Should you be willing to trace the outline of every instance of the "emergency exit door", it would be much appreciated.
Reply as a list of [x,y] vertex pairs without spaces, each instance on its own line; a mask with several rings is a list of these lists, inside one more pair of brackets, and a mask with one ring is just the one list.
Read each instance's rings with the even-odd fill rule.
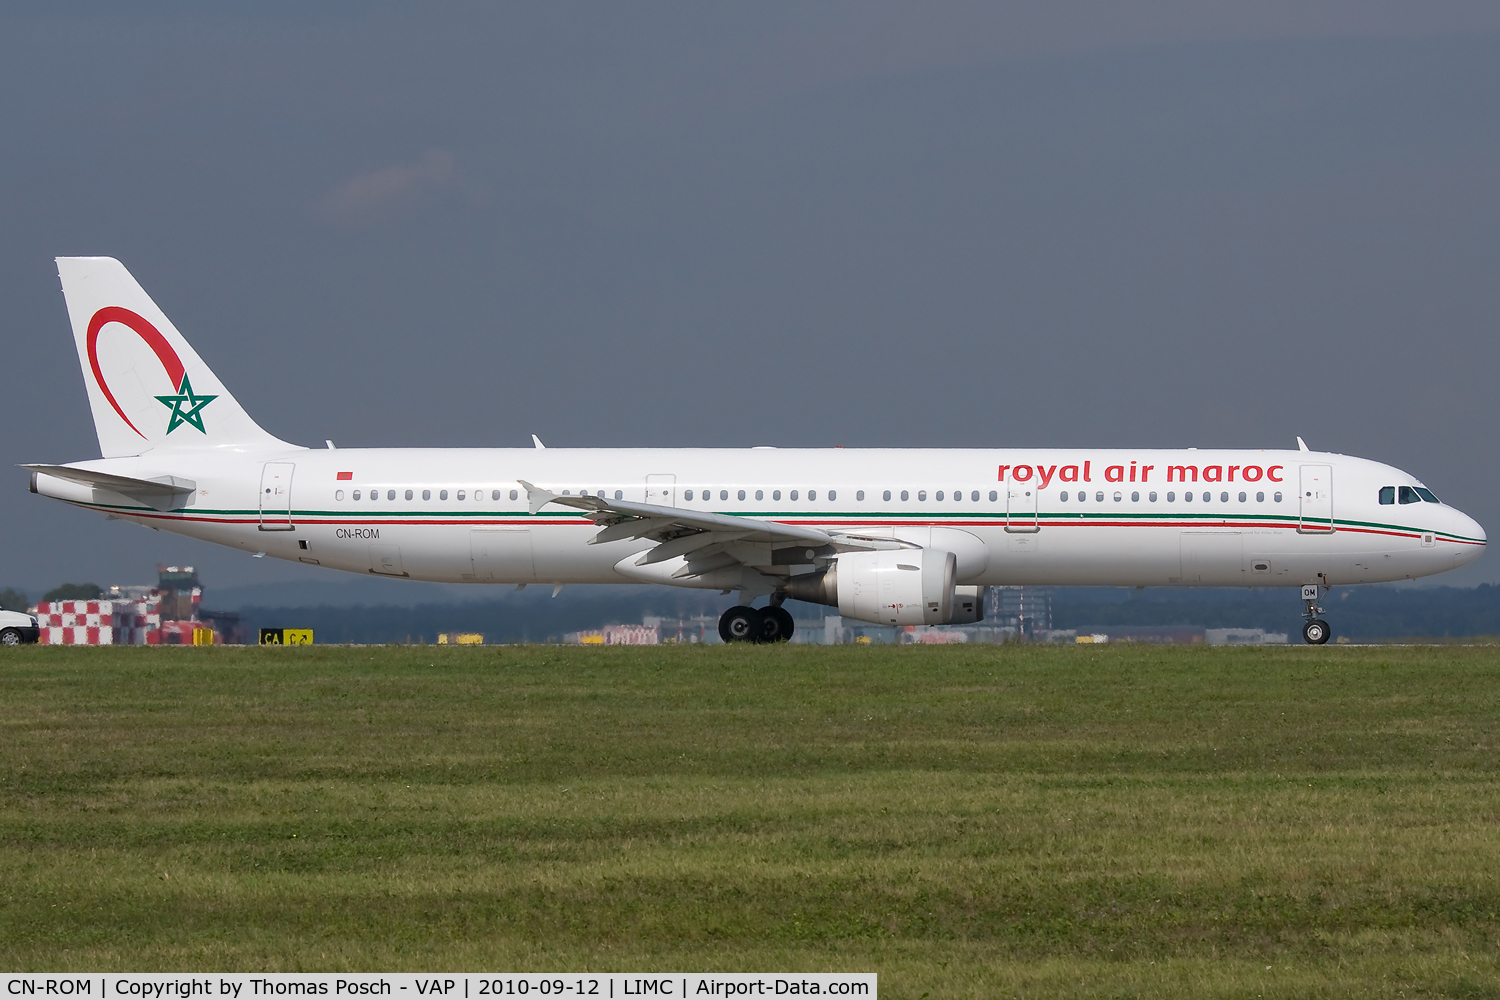
[[290,531],[294,529],[291,514],[291,486],[295,463],[264,463],[260,486],[259,512],[260,516],[259,531]]
[[1007,505],[1006,512],[1006,531],[1014,533],[1034,533],[1039,531],[1038,505],[1039,501],[1039,491],[1033,482],[1008,482],[1006,486]]
[[676,494],[675,481],[675,474],[653,474],[646,476],[646,486],[645,503],[665,507],[676,507],[675,498]]
[[1332,467],[1328,465],[1302,465],[1300,469],[1299,518],[1298,531],[1302,533],[1330,533],[1335,530],[1332,515]]

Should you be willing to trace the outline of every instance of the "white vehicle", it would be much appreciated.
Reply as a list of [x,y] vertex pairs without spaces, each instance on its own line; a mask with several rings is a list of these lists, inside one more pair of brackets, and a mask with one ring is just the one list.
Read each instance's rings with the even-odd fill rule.
[[836,606],[844,617],[888,625],[970,623],[982,618],[984,589],[990,585],[1303,586],[1307,642],[1324,643],[1330,635],[1316,602],[1328,586],[1415,578],[1449,570],[1477,558],[1487,542],[1483,528],[1401,470],[1362,458],[1300,450],[812,449],[544,449],[388,449],[308,449],[276,439],[256,424],[118,261],[100,257],[57,260],[103,458],[60,465],[32,465],[31,491],[111,516],[274,557],[355,572],[437,581],[504,584],[648,583],[740,593],[719,624],[725,640],[785,641],[793,625],[781,603],[788,597]]
[[27,643],[35,643],[39,641],[40,630],[38,621],[34,616],[24,613],[5,610],[0,610],[0,646],[12,646]]

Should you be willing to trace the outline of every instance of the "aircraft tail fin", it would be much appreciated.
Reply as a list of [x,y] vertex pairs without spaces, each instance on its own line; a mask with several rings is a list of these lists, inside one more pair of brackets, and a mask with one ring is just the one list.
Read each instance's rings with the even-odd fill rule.
[[103,458],[130,456],[155,448],[203,448],[288,445],[264,431],[250,417],[120,262],[108,257],[58,257],[56,261]]

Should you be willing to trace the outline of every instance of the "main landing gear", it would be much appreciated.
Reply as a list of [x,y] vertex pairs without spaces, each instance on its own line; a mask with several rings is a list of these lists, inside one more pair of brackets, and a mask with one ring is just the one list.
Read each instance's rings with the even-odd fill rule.
[[719,633],[725,643],[741,642],[766,643],[786,642],[791,639],[795,629],[793,618],[773,597],[773,604],[763,609],[757,609],[743,605],[730,608],[719,619]]
[[1325,610],[1318,605],[1320,587],[1316,584],[1302,586],[1302,598],[1307,605],[1303,615],[1306,620],[1303,629],[1304,640],[1309,644],[1320,645],[1328,641],[1331,631],[1327,622],[1318,617]]

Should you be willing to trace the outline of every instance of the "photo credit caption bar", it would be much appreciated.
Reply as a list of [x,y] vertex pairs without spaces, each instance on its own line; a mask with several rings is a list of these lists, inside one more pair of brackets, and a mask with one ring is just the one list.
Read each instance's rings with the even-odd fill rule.
[[591,997],[608,999],[628,997],[680,998],[789,997],[819,996],[878,998],[876,973],[521,973],[217,974],[30,974],[0,974],[7,997],[161,1000],[186,1000],[197,997],[236,1000],[307,997],[358,998],[381,996],[459,1000],[490,997]]

